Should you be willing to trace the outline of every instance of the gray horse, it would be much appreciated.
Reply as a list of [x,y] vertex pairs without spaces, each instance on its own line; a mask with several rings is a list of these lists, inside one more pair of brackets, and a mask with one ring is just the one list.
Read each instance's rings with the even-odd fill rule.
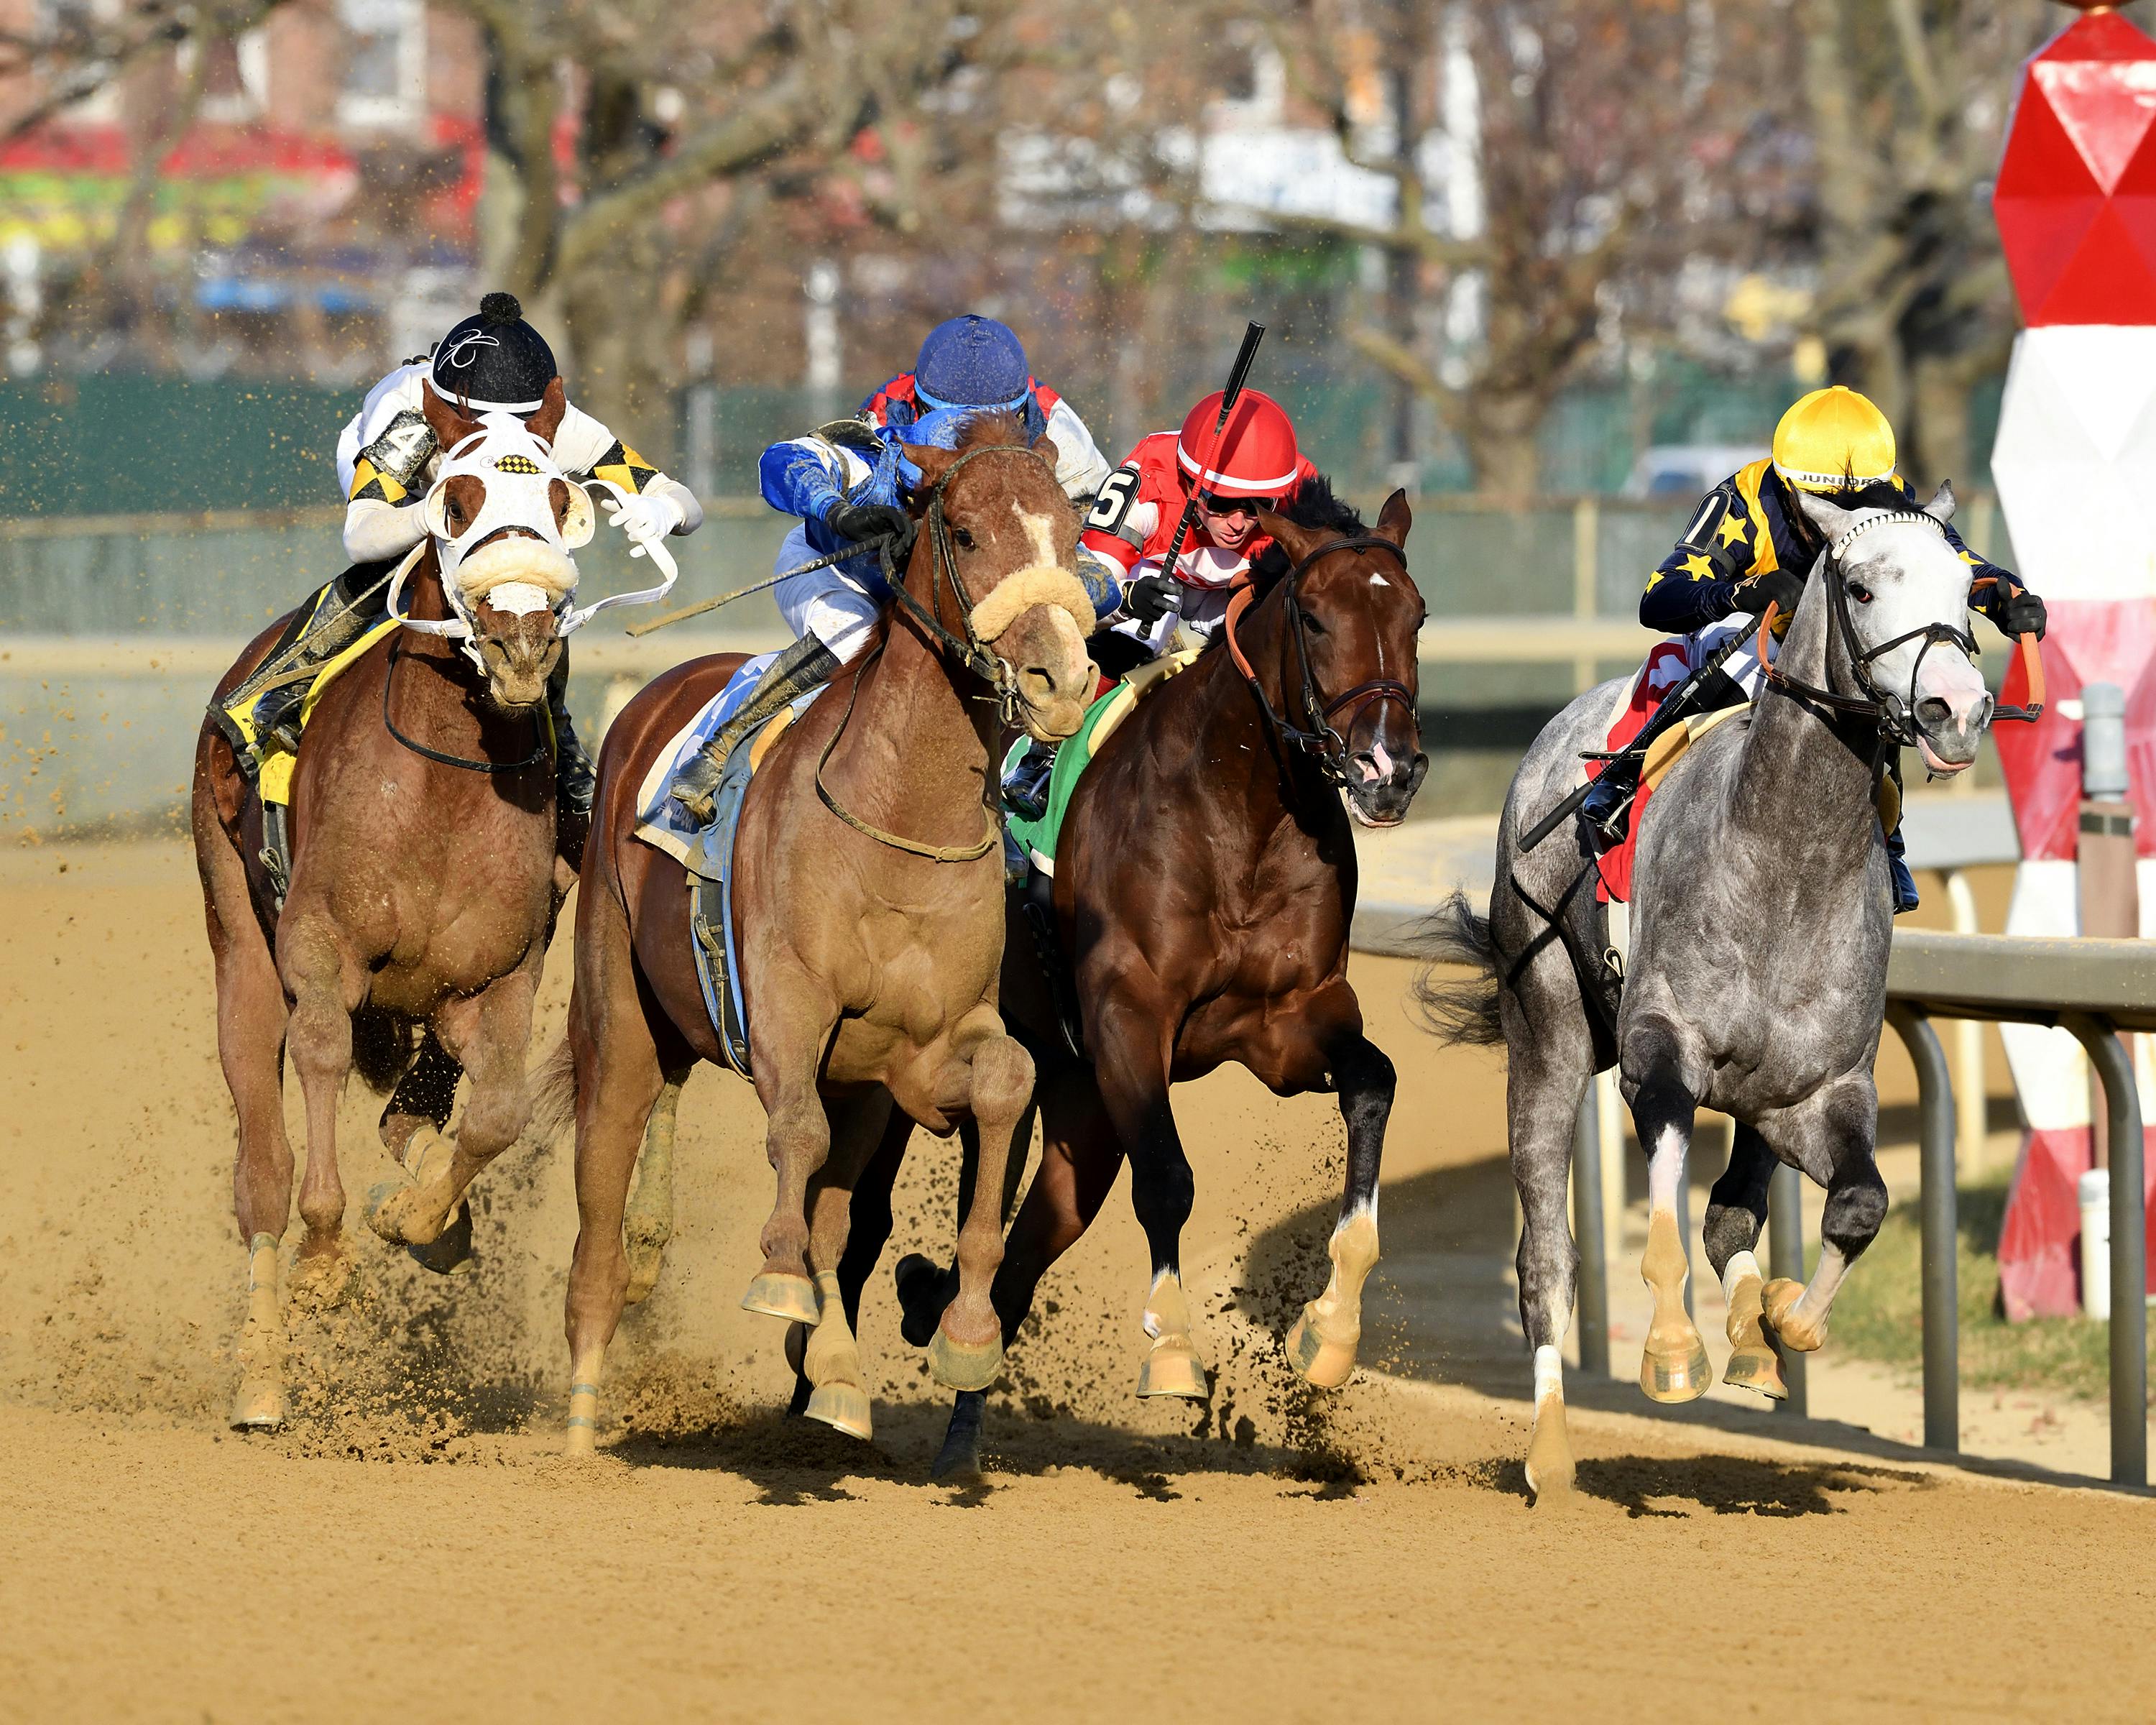
[[[1739,1122],[1730,1168],[1713,1189],[1703,1228],[1707,1255],[1728,1296],[1731,1381],[1776,1397],[1785,1393],[1769,1336],[1802,1352],[1820,1346],[1838,1284],[1880,1227],[1887,1199],[1873,1158],[1877,1106],[1871,1070],[1881,1028],[1892,920],[1887,872],[1875,796],[1892,750],[1912,742],[1933,775],[1955,774],[1971,764],[1993,711],[1967,634],[1970,572],[1940,531],[1954,503],[1945,486],[1923,511],[1848,510],[1807,495],[1802,506],[1826,542],[1754,709],[1702,735],[1676,762],[1639,819],[1630,916],[1634,937],[1620,991],[1585,842],[1575,821],[1529,851],[1519,841],[1578,784],[1582,751],[1598,749],[1620,683],[1584,694],[1545,728],[1515,775],[1500,824],[1495,889],[1487,920],[1455,896],[1430,936],[1429,957],[1476,968],[1466,983],[1425,976],[1422,993],[1432,1025],[1447,1040],[1507,1045],[1509,1152],[1525,1219],[1517,1257],[1521,1321],[1533,1353],[1536,1411],[1526,1471],[1537,1502],[1569,1491],[1574,1468],[1563,1414],[1561,1343],[1571,1317],[1578,1261],[1565,1204],[1574,1117],[1592,1073],[1614,1063],[1650,1166],[1650,1229],[1642,1273],[1655,1298],[1640,1383],[1652,1399],[1690,1401],[1708,1388],[1708,1359],[1683,1303],[1687,1266],[1676,1217],[1697,1108],[1711,1106]],[[1763,1281],[1754,1255],[1775,1158],[1827,1189],[1820,1260],[1810,1284]]]

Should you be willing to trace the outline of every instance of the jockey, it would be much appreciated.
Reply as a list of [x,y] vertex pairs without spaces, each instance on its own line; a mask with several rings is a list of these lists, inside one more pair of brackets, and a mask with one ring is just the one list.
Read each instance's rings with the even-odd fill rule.
[[[1081,536],[1081,550],[1101,560],[1123,589],[1122,603],[1111,627],[1142,645],[1147,658],[1164,649],[1179,621],[1209,636],[1224,619],[1233,586],[1271,541],[1257,528],[1257,511],[1285,502],[1317,470],[1298,449],[1294,426],[1284,408],[1261,391],[1245,388],[1215,442],[1223,392],[1214,392],[1190,408],[1178,433],[1158,432],[1143,438],[1105,485]],[[1194,494],[1198,506],[1173,570],[1162,568],[1187,503]]]
[[[485,295],[478,312],[453,326],[429,355],[408,362],[377,382],[338,438],[338,478],[348,500],[342,543],[353,564],[332,583],[334,603],[320,606],[296,645],[294,666],[325,664],[382,614],[387,591],[367,596],[388,568],[428,536],[424,505],[440,454],[421,406],[429,393],[470,418],[506,415],[527,422],[558,375],[553,353],[511,294]],[[686,487],[651,467],[597,419],[569,404],[552,443],[552,452],[566,474],[609,481],[628,495],[600,497],[614,523],[637,539],[692,532],[703,519],[701,506]],[[558,803],[564,816],[588,819],[593,789],[593,767],[572,729],[564,700],[567,671],[566,649],[549,685],[549,706],[556,741]],[[308,684],[303,679],[265,692],[254,711],[255,735],[297,749],[297,713]]]
[[[1845,508],[1917,506],[1917,498],[1897,470],[1893,429],[1874,403],[1845,387],[1835,386],[1807,393],[1786,412],[1775,430],[1770,458],[1753,462],[1718,485],[1702,501],[1674,550],[1650,576],[1639,609],[1641,624],[1660,634],[1690,636],[1692,663],[1745,623],[1724,623],[1738,613],[1760,614],[1771,601],[1786,621],[1803,593],[1803,578],[1821,552],[1821,538],[1797,501],[1799,491],[1820,495]],[[1691,714],[1737,704],[1747,696],[1738,678],[1718,674],[1686,701],[1666,697],[1625,753],[1607,762],[1581,806],[1589,824],[1612,842],[1622,839],[1648,742]],[[1972,552],[1948,525],[1946,540],[1970,567],[1971,578],[1998,578],[1975,605],[2004,632],[2044,634],[2044,603],[2011,573]],[[1897,915],[1914,908],[1919,900],[1897,828],[1886,836]]]
[[[1068,403],[1033,377],[1017,336],[997,321],[968,314],[938,325],[925,340],[913,371],[894,377],[865,398],[854,417],[767,448],[758,465],[762,495],[774,508],[801,518],[781,545],[776,568],[798,571],[778,581],[773,591],[781,614],[798,639],[772,661],[742,706],[681,771],[670,794],[700,819],[706,819],[725,761],[739,742],[784,706],[822,683],[859,653],[891,596],[876,547],[889,543],[895,557],[913,527],[906,504],[921,473],[901,453],[905,445],[952,447],[969,416],[1001,410],[1019,417],[1034,442],[1045,434],[1057,448],[1057,480],[1075,503],[1092,498],[1110,472],[1088,429]],[[1110,575],[1081,557],[1081,573],[1105,615],[1119,598]],[[800,567],[855,546],[860,552],[809,570]]]

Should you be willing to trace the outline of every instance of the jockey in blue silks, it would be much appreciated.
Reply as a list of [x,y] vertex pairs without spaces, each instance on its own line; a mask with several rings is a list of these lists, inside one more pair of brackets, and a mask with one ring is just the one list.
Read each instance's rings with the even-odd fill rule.
[[[734,747],[780,709],[819,685],[859,653],[891,595],[877,547],[911,532],[907,501],[922,475],[903,453],[904,446],[955,448],[968,420],[981,412],[1007,411],[1019,418],[1033,440],[1050,437],[1058,452],[1057,478],[1077,507],[1084,507],[1111,471],[1082,422],[1065,402],[1032,378],[1016,336],[994,320],[969,315],[941,324],[927,339],[914,372],[894,378],[866,398],[856,415],[767,448],[759,463],[760,492],[771,506],[801,518],[781,545],[777,567],[793,571],[773,588],[780,613],[798,639],[773,661],[747,701],[680,771],[670,794],[698,818],[706,818],[724,763]],[[1122,596],[1110,569],[1082,554],[1079,572],[1102,618],[1117,609]],[[855,555],[809,570],[801,566],[841,553],[855,544],[865,547]]]

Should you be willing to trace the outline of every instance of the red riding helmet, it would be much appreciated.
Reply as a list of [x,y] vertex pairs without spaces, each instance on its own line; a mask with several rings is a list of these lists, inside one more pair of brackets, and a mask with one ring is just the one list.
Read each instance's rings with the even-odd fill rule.
[[1217,441],[1214,434],[1224,392],[1214,391],[1198,403],[1186,416],[1177,440],[1178,461],[1186,483],[1198,489],[1225,495],[1279,498],[1295,490],[1300,459],[1294,428],[1286,411],[1270,397],[1255,389],[1244,389]]

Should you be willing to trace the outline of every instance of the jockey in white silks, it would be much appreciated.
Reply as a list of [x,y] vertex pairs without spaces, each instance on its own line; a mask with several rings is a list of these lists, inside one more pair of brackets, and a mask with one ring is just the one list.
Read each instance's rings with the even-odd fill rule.
[[[758,463],[762,495],[774,508],[801,518],[781,544],[776,569],[793,572],[773,589],[780,614],[798,639],[769,665],[742,706],[680,771],[670,793],[698,819],[708,819],[711,795],[732,750],[773,715],[820,684],[858,653],[891,597],[875,544],[903,538],[912,525],[905,505],[921,475],[902,453],[904,445],[952,447],[968,418],[983,412],[1009,412],[1021,420],[1031,440],[1050,438],[1057,450],[1056,477],[1075,508],[1088,507],[1111,471],[1083,422],[1065,400],[1033,377],[1016,335],[993,319],[968,314],[937,326],[923,344],[914,371],[895,377],[865,398],[855,417],[768,447]],[[1079,572],[1102,617],[1116,611],[1122,596],[1111,571],[1081,553]],[[869,547],[843,557],[850,545]]]
[[[403,364],[377,383],[339,436],[336,454],[339,482],[347,500],[342,543],[352,566],[336,579],[296,644],[293,666],[326,663],[381,614],[385,572],[429,535],[424,504],[443,457],[421,408],[426,392],[483,424],[501,415],[528,422],[559,377],[552,351],[510,294],[485,295],[477,314],[456,323],[429,355]],[[693,532],[703,520],[701,505],[686,486],[652,467],[598,419],[568,403],[550,446],[555,463],[568,477],[609,482],[600,505],[633,541]],[[557,803],[565,832],[588,823],[593,789],[593,763],[575,735],[564,701],[568,660],[565,649],[549,685],[549,707],[557,743]],[[298,711],[307,685],[305,679],[266,691],[254,710],[255,734],[296,749]]]

